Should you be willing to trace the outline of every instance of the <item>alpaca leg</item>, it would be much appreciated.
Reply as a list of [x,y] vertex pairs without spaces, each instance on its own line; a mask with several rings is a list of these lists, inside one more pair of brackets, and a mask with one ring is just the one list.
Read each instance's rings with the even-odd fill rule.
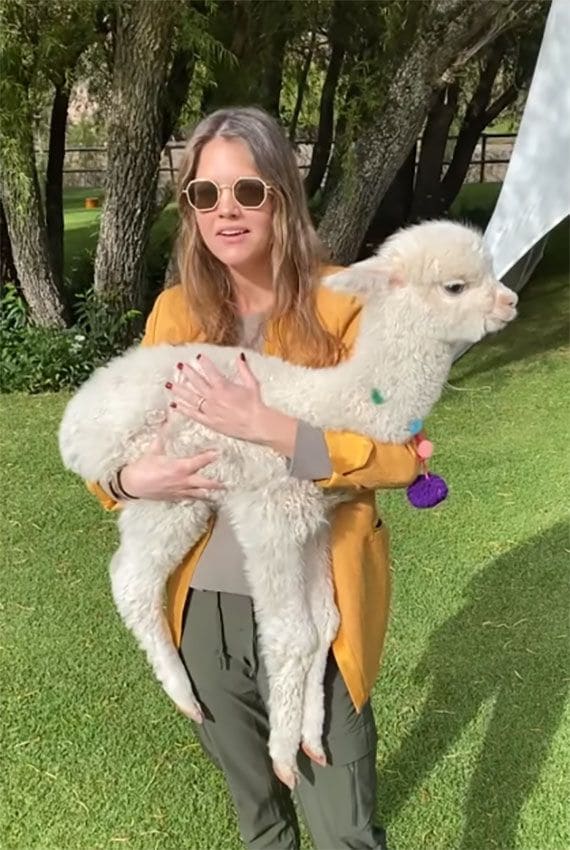
[[[268,711],[270,724],[269,751],[272,758],[275,773],[288,787],[293,788],[297,781],[297,771],[296,760],[301,738],[305,680],[317,642],[316,632],[310,617],[306,603],[305,590],[294,583],[292,587],[293,596],[288,596],[288,590],[283,590],[272,598],[272,608],[266,604],[270,588],[258,582],[254,594],[254,604],[260,639],[260,646],[267,672],[269,687]],[[279,547],[282,560],[274,560],[272,566],[277,567],[286,573],[299,571],[300,550],[283,540]],[[261,572],[265,564],[260,561],[252,561]],[[257,604],[256,596],[263,598],[261,604]],[[275,609],[275,602],[281,607]]]
[[272,759],[274,772],[281,781],[292,790],[298,782],[297,756],[301,740],[305,680],[311,661],[311,654],[305,651],[299,655],[281,654],[270,649],[264,655],[269,684],[269,696],[268,709],[270,725],[269,752]]
[[309,604],[319,637],[319,644],[306,678],[302,730],[302,747],[307,756],[321,765],[326,764],[326,758],[322,745],[322,737],[324,718],[324,677],[330,645],[337,634],[340,618],[334,599],[334,591],[331,569],[328,533],[320,533],[309,542],[306,554]]
[[180,710],[196,722],[202,722],[202,712],[193,692],[190,681],[174,647],[163,609],[163,579],[157,575],[153,580],[147,574],[142,582],[137,575],[144,567],[139,556],[134,558],[127,544],[121,546],[114,556],[111,563],[113,599],[125,624],[134,635],[141,649],[145,652],[156,677],[161,683],[164,689]]
[[251,588],[260,637],[260,644],[268,675],[270,732],[269,747],[276,774],[288,787],[294,787],[297,779],[296,759],[301,737],[305,679],[317,644],[317,637],[308,606],[305,581],[305,569],[302,554],[307,538],[324,520],[324,510],[321,503],[313,505],[311,510],[303,493],[305,482],[287,479],[260,498],[259,492],[252,494],[242,492],[231,500],[229,507],[231,520],[245,555],[245,569]]
[[110,569],[113,598],[123,620],[145,652],[156,676],[179,709],[197,722],[203,721],[202,712],[193,692],[189,678],[172,640],[164,611],[164,591],[167,578],[205,531],[210,510],[205,502],[175,503],[150,502],[125,507],[120,519],[121,546],[112,559]]

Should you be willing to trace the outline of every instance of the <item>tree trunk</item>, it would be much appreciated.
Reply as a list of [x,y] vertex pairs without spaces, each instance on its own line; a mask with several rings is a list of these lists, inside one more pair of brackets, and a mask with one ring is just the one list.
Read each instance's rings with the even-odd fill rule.
[[[246,93],[249,86],[242,64],[247,62],[247,44],[257,43],[258,33],[252,31],[252,12],[250,4],[241,0],[234,2],[219,3],[209,15],[209,28],[211,36],[219,42],[234,56],[237,63],[229,63],[225,57],[211,62],[209,69],[212,80],[203,89],[201,101],[201,113],[205,114],[226,106],[240,105],[247,102]],[[255,58],[259,61],[257,49]]]
[[434,0],[418,28],[410,48],[402,54],[393,57],[389,83],[383,93],[383,102],[367,125],[361,129],[349,152],[351,167],[345,170],[335,188],[319,227],[321,238],[330,247],[337,263],[348,264],[353,260],[380,201],[416,140],[424,122],[433,92],[441,83],[442,75],[463,50],[477,43],[479,38],[496,24],[497,14],[511,6],[511,0],[489,0],[484,4],[473,4],[458,0]]
[[411,206],[414,194],[414,179],[416,167],[417,145],[415,143],[384,196],[361,245],[356,259],[360,260],[370,256],[374,249],[390,235],[405,224],[409,220]]
[[10,283],[14,284],[19,289],[21,289],[14,261],[10,237],[3,205],[0,198],[0,290],[5,284]]
[[237,65],[231,64],[224,58],[211,64],[210,70],[213,80],[204,90],[201,102],[202,111],[207,112],[224,107],[249,104],[261,106],[279,119],[279,104],[282,85],[283,66],[286,47],[296,25],[292,11],[291,0],[272,2],[265,0],[230,0],[218,4],[211,16],[210,35],[226,48],[237,59]]
[[289,139],[294,145],[296,138],[297,128],[307,84],[308,77],[313,57],[316,41],[316,31],[314,28],[311,33],[311,38],[298,82],[296,100],[289,128]]
[[[359,87],[353,80],[349,82],[342,106],[339,110],[333,134],[333,147],[329,162],[324,185],[322,189],[323,205],[323,211],[325,211],[341,178],[343,170],[343,159],[348,144],[347,115],[351,101],[359,95]],[[359,54],[356,59],[357,63],[362,58]]]
[[141,305],[144,297],[143,276],[144,254],[152,221],[164,124],[163,104],[165,96],[166,79],[176,19],[184,12],[179,0],[162,0],[159,10],[154,0],[123,0],[118,5],[116,40],[108,138],[108,162],[105,200],[95,261],[95,290],[103,297],[116,303],[119,310]]
[[321,93],[318,132],[316,142],[313,149],[309,171],[305,179],[306,192],[308,197],[312,197],[321,186],[326,170],[330,155],[333,137],[334,119],[334,100],[344,58],[345,48],[337,41],[333,39],[330,59]]
[[161,149],[163,149],[173,134],[181,112],[187,98],[195,67],[195,52],[181,47],[174,56],[167,82],[163,110],[163,115],[161,135]]
[[447,210],[459,192],[465,179],[476,146],[483,131],[498,115],[507,106],[515,100],[518,92],[515,86],[511,86],[489,107],[489,99],[504,56],[504,42],[500,39],[492,45],[481,73],[477,87],[467,107],[454,149],[452,159],[442,180],[440,192],[440,212]]
[[[43,326],[65,327],[65,309],[51,267],[46,227],[36,168],[33,143],[31,115],[28,120],[20,119],[18,137],[12,147],[9,165],[3,150],[0,172],[0,195],[4,208],[15,265],[23,294],[34,322]],[[22,111],[28,111],[27,99],[22,98]]]
[[427,219],[436,216],[440,208],[439,194],[449,132],[457,107],[459,87],[455,82],[438,93],[435,102],[428,115],[426,125],[422,134],[420,156],[417,171],[410,216],[411,220]]
[[52,273],[57,286],[62,291],[63,283],[64,249],[63,179],[66,129],[69,99],[69,92],[64,83],[56,86],[52,107],[50,127],[48,158],[46,176],[46,217],[48,242],[51,260]]
[[288,38],[288,33],[285,27],[280,27],[270,37],[266,52],[265,59],[262,63],[262,68],[258,99],[259,105],[279,120],[279,107],[282,84],[284,59]]
[[438,215],[446,211],[454,201],[462,187],[476,147],[480,137],[485,129],[504,109],[515,101],[518,94],[516,87],[511,86],[497,99],[489,110],[485,120],[474,120],[469,123],[463,123],[462,127],[455,146],[452,160],[442,181],[440,193],[441,206]]

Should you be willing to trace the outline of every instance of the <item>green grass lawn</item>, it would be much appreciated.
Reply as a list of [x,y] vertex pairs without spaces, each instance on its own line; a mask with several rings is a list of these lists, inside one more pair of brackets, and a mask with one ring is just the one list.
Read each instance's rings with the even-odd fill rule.
[[[553,247],[521,299],[520,319],[505,332],[475,347],[454,367],[451,384],[427,426],[437,450],[431,467],[445,476],[451,488],[449,501],[433,512],[418,512],[409,507],[402,492],[380,493],[379,501],[392,533],[394,593],[393,613],[382,670],[372,698],[379,731],[379,812],[396,850],[565,850],[570,846],[570,828],[564,810],[570,784],[570,728],[567,709],[570,522],[566,496],[570,490],[568,435],[568,276]],[[68,395],[4,396],[5,424],[1,434],[5,534],[0,585],[0,691],[2,695],[0,798],[0,846],[5,850],[95,850],[126,847],[135,850],[237,850],[241,845],[223,778],[203,756],[189,723],[170,706],[113,609],[106,570],[117,540],[116,517],[102,511],[80,482],[62,470],[57,451],[57,429]]]

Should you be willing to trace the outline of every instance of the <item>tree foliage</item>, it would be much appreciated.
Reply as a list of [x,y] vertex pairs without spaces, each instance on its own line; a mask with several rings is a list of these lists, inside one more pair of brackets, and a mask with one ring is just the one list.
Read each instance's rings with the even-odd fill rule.
[[[60,325],[66,318],[62,294],[62,176],[68,100],[75,80],[86,84],[107,127],[109,179],[97,258],[96,291],[108,298],[118,295],[121,305],[147,306],[142,255],[156,206],[152,202],[160,153],[169,137],[183,138],[198,118],[221,105],[255,103],[266,108],[281,121],[293,144],[311,139],[314,144],[305,174],[307,194],[322,236],[338,260],[347,262],[406,219],[445,212],[463,180],[479,134],[497,115],[520,108],[534,65],[548,6],[540,0],[488,0],[483,5],[459,0],[165,0],[158,6],[147,0],[4,0],[1,8],[0,142],[2,149],[2,199],[11,245],[2,240],[3,258],[10,246],[28,305],[38,321]],[[39,166],[33,143],[41,139],[48,148],[47,160]],[[423,137],[417,174],[414,150],[419,134]],[[460,136],[452,151],[448,139],[452,130]],[[441,164],[450,151],[452,162],[446,171]]]
[[370,45],[364,45],[354,77],[345,115],[342,134],[337,134],[336,159],[329,170],[328,198],[319,231],[338,261],[345,263],[353,260],[381,201],[420,133],[435,92],[443,86],[450,69],[463,64],[510,25],[516,5],[515,0],[490,0],[482,6],[458,0],[423,0],[419,3],[402,1],[393,6],[400,18],[392,18],[392,4],[381,4],[387,25],[383,42],[384,59],[377,68],[370,61]]
[[[508,29],[483,48],[467,65],[449,74],[446,84],[435,96],[427,118],[422,140],[422,150],[409,217],[414,220],[442,215],[450,207],[464,182],[477,144],[482,132],[498,118],[512,112],[519,101],[524,97],[535,66],[548,8],[543,2],[532,2],[521,6]],[[451,130],[456,132],[456,139],[451,149],[447,141]],[[443,160],[448,153],[451,157],[448,167],[444,169]]]

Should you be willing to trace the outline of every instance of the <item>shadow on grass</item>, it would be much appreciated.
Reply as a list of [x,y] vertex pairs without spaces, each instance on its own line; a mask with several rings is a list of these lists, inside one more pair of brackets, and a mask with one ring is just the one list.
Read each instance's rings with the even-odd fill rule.
[[535,786],[561,719],[567,695],[566,681],[568,613],[570,606],[567,560],[570,537],[570,521],[562,521],[545,532],[502,556],[472,579],[464,608],[433,632],[425,653],[413,675],[416,681],[431,680],[431,687],[421,715],[399,748],[382,767],[378,782],[383,794],[381,818],[388,823],[408,800],[411,789],[420,785],[457,743],[469,724],[474,721],[486,701],[494,701],[476,765],[469,779],[463,837],[453,846],[460,850],[480,850],[487,847],[513,848],[522,807]]

